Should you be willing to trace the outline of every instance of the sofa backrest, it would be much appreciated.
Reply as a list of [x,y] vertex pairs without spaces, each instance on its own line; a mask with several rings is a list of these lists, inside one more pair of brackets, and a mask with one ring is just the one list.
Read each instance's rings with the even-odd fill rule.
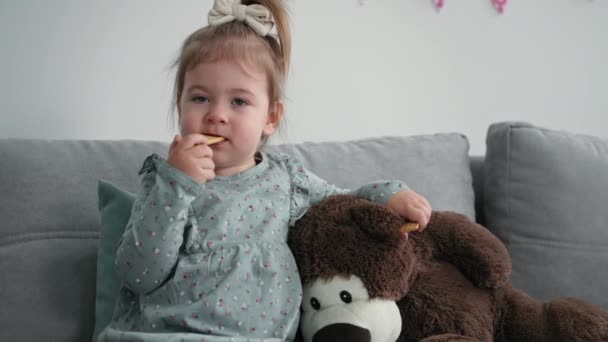
[[[97,180],[106,179],[132,192],[138,192],[139,179],[137,173],[145,157],[154,152],[162,154],[168,145],[158,142],[130,141],[57,141],[0,139],[0,225],[0,329],[0,341],[90,341],[93,332],[97,251],[100,223],[97,207]],[[425,136],[368,139],[343,143],[300,144],[268,147],[272,151],[287,152],[299,156],[307,167],[327,180],[343,187],[352,187],[363,182],[376,179],[401,179],[428,198],[435,209],[453,209],[474,218],[473,191],[468,155],[468,141],[461,134],[437,134]]]

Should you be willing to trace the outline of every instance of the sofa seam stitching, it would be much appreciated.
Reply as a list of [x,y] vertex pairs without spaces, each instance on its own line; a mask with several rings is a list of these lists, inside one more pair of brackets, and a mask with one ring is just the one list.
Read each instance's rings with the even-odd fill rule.
[[520,236],[512,236],[511,241],[515,242],[514,245],[524,245],[526,246],[533,245],[549,247],[566,248],[572,250],[606,250],[608,247],[608,245],[592,245],[587,242],[577,243],[570,243],[567,241],[551,240],[539,238],[526,237]]
[[91,239],[99,239],[99,232],[88,232],[66,231],[60,231],[56,232],[44,232],[24,233],[13,235],[11,235],[0,238],[0,247],[12,246],[14,245],[26,243],[34,241],[47,240],[70,239],[80,239],[84,240]]

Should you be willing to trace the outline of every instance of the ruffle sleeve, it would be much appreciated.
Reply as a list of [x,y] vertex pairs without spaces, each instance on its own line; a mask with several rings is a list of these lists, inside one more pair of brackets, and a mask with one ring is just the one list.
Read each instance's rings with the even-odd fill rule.
[[291,182],[290,217],[289,226],[291,226],[306,213],[309,207],[329,196],[337,194],[348,193],[348,190],[339,188],[328,183],[313,173],[307,170],[298,159],[286,155],[282,155],[283,161],[290,176]]

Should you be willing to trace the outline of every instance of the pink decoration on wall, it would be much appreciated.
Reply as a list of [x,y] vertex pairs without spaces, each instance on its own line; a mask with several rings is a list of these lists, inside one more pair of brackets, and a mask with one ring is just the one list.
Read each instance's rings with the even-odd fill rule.
[[[501,15],[504,11],[504,7],[506,6],[508,0],[491,0],[493,5]],[[441,10],[444,6],[444,0],[432,0],[434,5],[435,6],[437,10]]]
[[436,8],[439,10],[441,10],[442,9],[444,5],[444,1],[442,0],[433,0],[434,3]]
[[507,0],[492,0],[494,6],[495,6],[498,11],[498,12],[502,14],[504,11],[504,7],[506,6],[507,2]]

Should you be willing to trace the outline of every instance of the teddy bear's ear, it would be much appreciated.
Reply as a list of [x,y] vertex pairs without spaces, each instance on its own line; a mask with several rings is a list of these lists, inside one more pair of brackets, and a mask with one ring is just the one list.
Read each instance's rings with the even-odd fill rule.
[[361,230],[368,234],[369,236],[379,240],[385,241],[390,244],[397,244],[403,236],[399,229],[405,224],[405,220],[401,218],[392,212],[387,207],[370,202],[365,203],[359,203],[350,208],[350,214],[353,220]]

